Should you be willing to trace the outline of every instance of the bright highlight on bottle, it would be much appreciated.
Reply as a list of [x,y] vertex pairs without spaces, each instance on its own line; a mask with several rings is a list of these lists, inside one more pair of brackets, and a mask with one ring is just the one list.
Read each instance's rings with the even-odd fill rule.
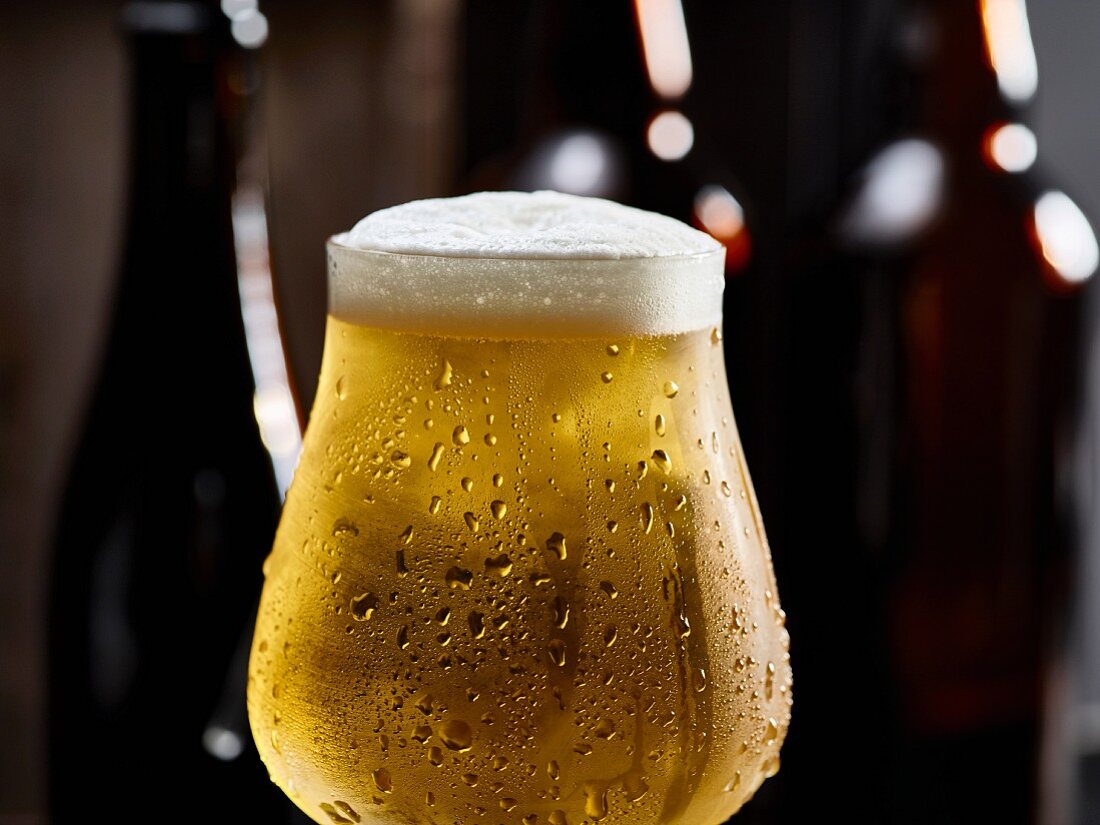
[[694,143],[694,130],[691,121],[679,111],[669,110],[657,114],[650,123],[647,132],[647,144],[655,156],[666,161],[678,161],[689,153]]
[[1077,205],[1063,192],[1051,191],[1042,195],[1037,201],[1034,208],[1035,231],[1043,257],[1061,279],[1070,284],[1082,283],[1092,277],[1100,264],[1100,251],[1095,234],[1086,217]]
[[988,130],[983,141],[984,152],[988,162],[1005,172],[1016,173],[1025,171],[1033,165],[1037,156],[1037,140],[1035,134],[1025,125],[1018,123],[1005,123],[995,125]]
[[693,73],[690,49],[681,0],[636,0],[635,6],[647,71],[652,87],[657,94],[667,100],[674,100],[683,96],[691,85]]
[[981,7],[987,54],[990,64],[996,73],[1000,92],[1011,102],[1022,103],[1032,98],[1036,92],[1038,81],[1037,63],[1028,20],[1025,0],[981,0]]

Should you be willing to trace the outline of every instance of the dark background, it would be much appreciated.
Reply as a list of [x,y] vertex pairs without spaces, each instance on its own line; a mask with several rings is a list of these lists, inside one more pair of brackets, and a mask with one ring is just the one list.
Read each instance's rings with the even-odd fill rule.
[[[121,240],[126,166],[126,61],[116,25],[119,4],[102,0],[46,0],[0,5],[0,823],[43,822],[45,577],[59,490],[99,349]],[[320,357],[325,303],[323,239],[375,209],[409,199],[462,192],[492,175],[481,162],[523,142],[520,111],[508,69],[530,59],[540,40],[515,43],[516,19],[543,5],[472,0],[396,0],[380,2],[267,0],[260,5],[270,22],[270,37],[262,49],[263,115],[270,151],[272,247],[292,363],[303,399],[311,398]],[[695,58],[697,142],[705,140],[731,170],[761,231],[791,223],[814,207],[816,180],[825,191],[844,170],[833,149],[842,108],[827,93],[842,84],[843,44],[836,36],[841,4],[808,0],[696,0],[684,3]],[[1095,223],[1100,215],[1100,49],[1100,5],[1092,0],[1033,0],[1029,8],[1041,79],[1033,120],[1044,172],[1061,182]],[[1100,753],[1100,556],[1082,565],[1084,643],[1073,728],[1079,753]],[[769,513],[767,456],[749,453],[766,517]],[[499,123],[490,131],[470,125],[496,108]],[[847,14],[874,14],[874,3],[850,3]],[[776,555],[799,550],[776,545]],[[859,790],[840,784],[837,794]],[[485,34],[499,26],[500,40]]]

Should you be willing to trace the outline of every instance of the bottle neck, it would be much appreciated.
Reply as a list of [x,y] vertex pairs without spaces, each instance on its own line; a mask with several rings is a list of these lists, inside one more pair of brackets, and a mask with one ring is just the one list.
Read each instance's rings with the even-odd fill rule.
[[197,264],[194,258],[229,241],[229,208],[233,179],[233,163],[225,70],[229,46],[226,18],[209,5],[196,2],[135,2],[126,7],[122,18],[128,34],[131,63],[131,164],[127,252],[132,266],[134,256],[157,255],[159,267],[173,268],[172,260]]
[[917,42],[910,45],[914,55],[920,97],[918,107],[921,130],[950,149],[958,144],[970,148],[994,123],[1026,121],[1026,108],[1034,91],[1035,75],[1034,52],[1027,25],[1026,8],[1022,0],[928,0],[916,6],[917,16],[913,32]]

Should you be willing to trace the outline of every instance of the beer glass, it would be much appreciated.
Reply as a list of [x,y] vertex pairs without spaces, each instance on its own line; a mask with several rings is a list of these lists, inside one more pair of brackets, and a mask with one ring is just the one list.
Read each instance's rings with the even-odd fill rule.
[[454,257],[349,248],[337,238],[329,241],[330,313],[319,385],[298,469],[265,572],[266,580],[250,662],[249,713],[256,740],[273,779],[312,819],[324,823],[718,823],[737,810],[777,768],[792,701],[788,646],[766,538],[731,410],[722,355],[720,321],[723,251],[620,259]]

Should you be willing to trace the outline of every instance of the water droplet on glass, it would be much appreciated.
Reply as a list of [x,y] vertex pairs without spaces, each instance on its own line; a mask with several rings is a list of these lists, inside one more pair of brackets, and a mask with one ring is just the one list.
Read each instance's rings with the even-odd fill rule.
[[442,505],[442,499],[438,496],[433,496],[429,504],[428,509],[429,513],[434,515],[439,513]]
[[498,488],[502,487],[504,480],[501,474],[498,473],[493,475],[492,479],[492,483],[494,487]]
[[679,393],[679,388],[676,382],[670,380],[664,383],[663,390],[664,395],[668,398],[673,398]]
[[619,345],[615,344],[609,344],[606,350],[608,355],[613,356],[613,357],[618,355],[620,351]]
[[706,671],[701,667],[695,667],[692,673],[692,684],[695,691],[700,692],[704,691],[706,686]]
[[548,820],[549,825],[569,825],[566,815],[562,810],[555,810],[549,815]]
[[335,521],[332,528],[332,535],[339,538],[348,537],[354,537],[359,535],[359,529],[355,524],[344,518],[340,518]]
[[774,718],[768,718],[765,730],[764,739],[764,743],[767,744],[774,742],[778,736],[778,724]]
[[509,812],[513,810],[518,804],[518,802],[515,798],[505,797],[499,800],[499,805],[504,811]]
[[493,500],[490,505],[490,510],[494,518],[499,520],[503,518],[507,511],[507,506],[502,500]]
[[434,446],[428,461],[429,470],[436,471],[439,465],[445,450],[444,444],[438,441]]
[[433,386],[437,391],[452,384],[453,376],[453,369],[451,364],[444,358],[441,366],[441,370],[434,382]]
[[619,594],[617,589],[611,582],[604,580],[599,585],[601,590],[611,599],[616,599]]
[[563,630],[567,625],[570,612],[570,608],[568,603],[562,596],[556,596],[553,603],[553,620],[556,627]]
[[436,614],[435,621],[444,627],[449,623],[452,613],[450,607],[442,607]]
[[452,441],[455,446],[464,446],[470,442],[470,436],[467,428],[463,425],[459,425],[454,430],[452,436]]
[[512,562],[507,554],[502,554],[494,558],[487,558],[484,563],[486,571],[505,577],[511,574],[513,566]]
[[560,769],[556,760],[550,760],[547,766],[547,771],[549,778],[553,781],[557,781],[560,776]]
[[724,496],[729,497],[733,494],[727,481],[723,480],[720,485],[720,489]]
[[553,552],[559,560],[565,560],[567,557],[567,550],[565,537],[560,532],[554,532],[549,538],[546,543],[547,549]]
[[427,725],[420,725],[415,728],[411,738],[423,744],[430,740],[432,733],[431,727]]
[[552,413],[551,418],[554,423],[558,423],[562,420],[562,416],[558,413],[554,412],[556,413]]
[[670,472],[672,467],[672,463],[670,458],[664,449],[658,449],[653,452],[651,459],[655,465],[666,474]]
[[443,764],[443,752],[438,746],[432,746],[428,752],[428,758],[430,763],[434,766],[438,767]]
[[412,462],[411,457],[403,451],[397,450],[392,453],[390,459],[391,463],[396,467],[403,469],[410,467]]
[[469,590],[472,580],[473,572],[454,566],[445,573],[445,580],[448,586],[453,590]]
[[378,605],[379,601],[376,595],[372,593],[364,593],[351,599],[350,607],[353,618],[358,621],[365,621],[370,619]]
[[476,639],[482,638],[485,634],[484,615],[478,612],[474,611],[468,615],[468,621],[472,636]]
[[399,539],[401,540],[403,544],[408,545],[411,541],[413,533],[413,525],[408,525],[404,531],[399,535]]
[[565,642],[560,639],[552,639],[548,645],[548,651],[551,661],[556,665],[560,667],[565,665],[566,658],[565,649]]
[[465,752],[470,750],[472,746],[472,730],[466,722],[461,720],[450,720],[439,730],[439,737],[447,748],[459,752]]
[[641,522],[643,530],[647,535],[650,532],[653,524],[654,516],[654,508],[650,503],[644,502],[641,506],[640,510],[641,514]]
[[726,792],[734,792],[740,787],[741,781],[741,771],[736,771],[733,778],[728,782],[726,784],[723,789]]
[[466,512],[464,515],[464,519],[467,526],[472,532],[478,532],[479,528],[479,521],[472,512]]
[[408,635],[408,629],[407,625],[403,625],[399,630],[397,634],[397,642],[399,649],[405,649],[409,646]]
[[489,446],[495,446],[498,441],[497,436],[488,432],[484,437],[484,442]]
[[658,436],[662,437],[666,435],[667,428],[666,427],[666,420],[663,414],[657,414],[655,418],[655,431]]
[[614,480],[610,479],[605,479],[605,486],[610,493],[614,493],[616,488],[616,484]]
[[335,386],[335,392],[339,400],[344,400],[347,395],[347,381],[346,376],[342,375],[337,379]]
[[611,383],[614,377],[610,371],[605,371],[600,376],[603,383],[607,384]]
[[614,736],[616,729],[613,721],[605,718],[600,720],[595,727],[593,732],[598,737],[605,740],[610,739]]
[[604,642],[607,647],[611,647],[617,639],[617,628],[613,625],[608,625],[605,629],[603,636]]
[[460,481],[460,485],[464,491],[468,493],[472,491],[474,484],[473,478],[468,477],[463,477]]
[[381,768],[373,772],[373,779],[378,790],[384,793],[392,793],[392,778],[387,768]]
[[584,784],[585,800],[585,811],[586,815],[597,821],[601,820],[607,817],[608,813],[608,804],[607,799],[608,791],[607,787],[590,782]]

